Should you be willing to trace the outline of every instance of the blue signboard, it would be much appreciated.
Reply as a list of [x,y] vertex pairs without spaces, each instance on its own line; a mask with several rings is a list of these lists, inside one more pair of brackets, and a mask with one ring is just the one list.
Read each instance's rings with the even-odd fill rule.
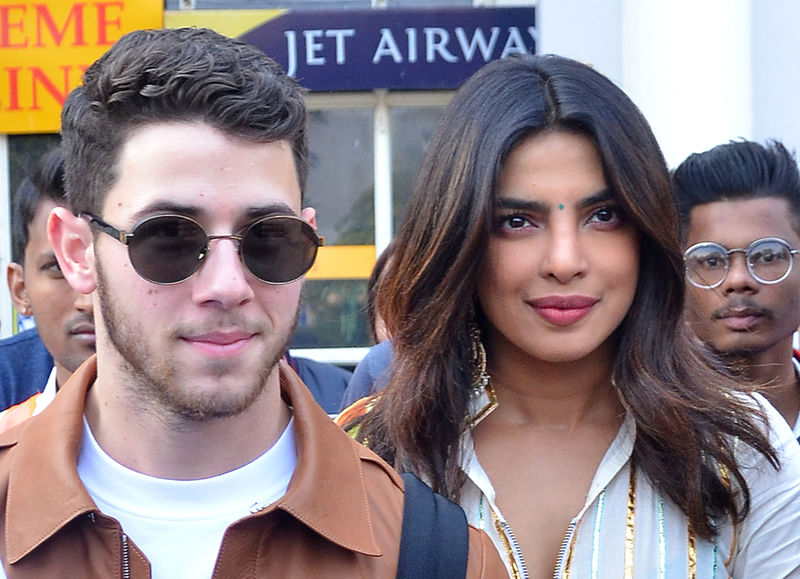
[[242,35],[242,39],[258,47],[276,60],[305,87],[312,91],[361,91],[382,88],[396,90],[426,90],[455,89],[484,63],[516,53],[535,53],[537,40],[534,7],[496,8],[384,9],[328,11],[291,11],[266,22]]

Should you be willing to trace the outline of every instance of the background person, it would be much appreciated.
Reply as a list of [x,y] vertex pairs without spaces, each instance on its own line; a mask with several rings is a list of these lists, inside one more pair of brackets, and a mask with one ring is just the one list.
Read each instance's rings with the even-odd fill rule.
[[738,383],[712,368],[704,350],[683,322],[685,285],[678,216],[664,159],[646,120],[626,95],[598,72],[575,61],[551,55],[513,58],[488,63],[461,87],[437,123],[390,263],[379,285],[379,299],[395,351],[391,379],[358,426],[357,436],[399,469],[416,472],[438,490],[461,502],[473,524],[487,529],[513,577],[792,577],[800,574],[800,450],[784,421],[762,398],[737,392]]
[[[72,209],[55,208],[47,228],[64,276],[76,290],[93,296],[98,353],[79,368],[43,412],[0,436],[0,558],[8,577],[76,576],[84,577],[182,577],[393,577],[397,568],[403,504],[403,481],[387,464],[346,436],[323,412],[294,372],[281,360],[296,322],[303,276],[313,264],[319,244],[314,209],[301,207],[308,168],[305,103],[299,86],[270,58],[251,46],[203,29],[140,30],[125,35],[85,72],[82,85],[69,93],[62,112],[62,145],[65,158],[66,188]],[[486,539],[474,529],[470,532],[469,577],[490,576],[500,565]]]
[[341,400],[352,374],[351,372],[334,364],[319,362],[309,358],[292,356],[288,349],[284,354],[283,360],[295,371],[312,394],[319,405],[330,415],[335,415],[339,410]]
[[800,356],[792,350],[793,335],[800,323],[800,269],[797,265],[797,251],[800,247],[800,176],[794,156],[778,141],[763,145],[749,141],[738,141],[718,146],[706,152],[689,156],[673,173],[674,188],[681,210],[688,282],[687,316],[695,333],[756,386],[792,426],[796,437],[800,436]]
[[[0,342],[0,384],[2,409],[22,403],[18,417],[40,411],[53,397],[58,387],[64,384],[73,371],[95,351],[95,339],[91,297],[73,290],[63,276],[47,236],[46,222],[52,208],[67,206],[64,190],[63,156],[58,148],[42,156],[30,177],[22,181],[13,200],[12,209],[14,228],[13,235],[15,260],[7,267],[7,281],[13,305],[21,314],[35,317],[37,327]],[[0,430],[10,425],[6,414],[0,416]]]
[[[366,317],[368,329],[373,345],[362,359],[356,366],[341,399],[340,408],[344,410],[353,403],[380,390],[386,384],[393,354],[391,342],[377,300],[377,292],[378,282],[394,249],[395,244],[394,240],[386,246],[377,259],[367,283]],[[347,416],[339,417],[339,422],[346,422]]]

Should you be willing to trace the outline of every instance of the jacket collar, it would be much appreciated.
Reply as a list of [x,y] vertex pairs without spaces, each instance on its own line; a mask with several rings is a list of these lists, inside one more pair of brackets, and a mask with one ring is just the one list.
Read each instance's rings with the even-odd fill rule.
[[360,457],[364,449],[349,437],[328,417],[296,374],[285,362],[280,361],[281,390],[286,402],[293,408],[298,459],[297,465],[285,496],[277,502],[277,507],[283,509],[327,539],[347,549],[367,555],[379,556],[381,552],[373,535],[369,511],[369,503]]
[[[82,514],[99,511],[81,482],[76,470],[82,433],[85,395],[96,376],[96,357],[92,357],[80,367],[60,390],[52,403],[40,414],[19,427],[0,435],[0,448],[17,445],[10,469],[6,511],[7,562],[15,563]],[[281,360],[280,379],[282,396],[293,409],[298,461],[286,494],[271,508],[254,516],[263,516],[276,508],[283,510],[330,541],[347,549],[367,555],[382,555],[373,534],[361,461],[361,448],[330,420],[295,373]]]
[[16,445],[9,475],[6,514],[6,538],[8,563],[15,563],[78,515],[98,510],[81,482],[76,468],[82,436],[84,399],[89,384],[93,382],[96,375],[96,361],[94,355],[74,373],[51,403],[39,416],[29,419],[19,427],[0,435],[0,446]]

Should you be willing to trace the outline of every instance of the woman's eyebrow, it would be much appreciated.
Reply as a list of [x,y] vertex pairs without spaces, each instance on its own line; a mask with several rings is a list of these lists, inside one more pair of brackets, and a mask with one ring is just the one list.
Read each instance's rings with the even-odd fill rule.
[[[497,209],[516,210],[522,210],[540,213],[548,213],[552,208],[550,204],[535,200],[512,197],[499,197],[497,203]],[[595,193],[589,195],[579,200],[577,204],[578,209],[584,209],[602,203],[611,201],[616,199],[610,189],[606,188]]]
[[497,208],[500,209],[523,210],[540,213],[546,213],[549,209],[549,205],[539,201],[510,197],[499,197],[497,203]]
[[615,201],[615,196],[608,187],[602,190],[581,199],[578,203],[578,209],[585,209],[601,203],[606,203],[610,201]]

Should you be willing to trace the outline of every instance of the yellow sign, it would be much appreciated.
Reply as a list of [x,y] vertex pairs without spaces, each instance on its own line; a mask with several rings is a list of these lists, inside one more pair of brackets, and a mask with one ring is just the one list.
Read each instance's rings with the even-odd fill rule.
[[0,133],[50,133],[59,131],[61,107],[68,93],[80,83],[83,72],[121,36],[130,31],[143,28],[161,28],[163,17],[163,0],[124,0],[81,2],[69,0],[0,0]]
[[337,246],[324,246],[320,248],[316,262],[307,275],[307,279],[367,279],[370,275],[376,259],[374,245],[341,245]]

